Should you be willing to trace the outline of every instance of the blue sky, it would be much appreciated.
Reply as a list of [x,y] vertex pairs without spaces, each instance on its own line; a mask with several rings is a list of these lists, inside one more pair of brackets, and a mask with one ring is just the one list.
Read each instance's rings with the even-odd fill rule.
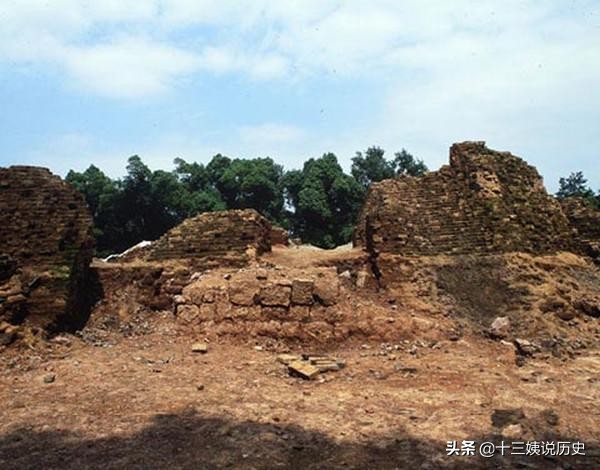
[[18,0],[0,0],[0,165],[40,164],[63,176],[70,169],[83,170],[93,162],[113,177],[124,175],[127,156],[138,154],[154,169],[171,169],[174,157],[205,162],[218,152],[238,157],[271,156],[288,168],[299,167],[305,159],[332,150],[347,169],[354,152],[377,144],[391,153],[404,147],[435,169],[448,161],[448,148],[454,141],[485,140],[491,148],[511,151],[537,166],[551,192],[556,190],[558,178],[582,169],[594,190],[600,186],[600,1],[492,1],[292,0],[217,1],[195,0]]

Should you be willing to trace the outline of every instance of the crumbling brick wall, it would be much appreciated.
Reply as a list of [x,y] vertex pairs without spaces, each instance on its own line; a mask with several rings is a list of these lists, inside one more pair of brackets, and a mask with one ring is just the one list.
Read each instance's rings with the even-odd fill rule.
[[569,223],[557,201],[546,193],[542,180],[536,169],[508,152],[499,152],[488,149],[483,142],[465,142],[452,145],[450,152],[450,165],[420,177],[402,177],[372,184],[354,234],[354,244],[365,248],[374,255],[383,252],[402,255],[417,255],[494,253],[516,251],[544,253],[571,248]]
[[263,253],[271,250],[271,223],[253,209],[245,209],[203,213],[187,220],[169,231],[154,244],[148,256],[149,260],[183,259],[200,260],[206,266],[213,265],[242,265]]
[[43,328],[74,325],[86,320],[86,293],[90,262],[93,254],[92,220],[82,195],[69,185],[45,168],[22,166],[14,166],[9,168],[0,168],[0,256],[3,274],[0,280],[0,320],[12,323],[26,322]]
[[270,237],[271,245],[278,245],[289,246],[289,240],[288,231],[281,227],[273,225],[270,233]]
[[584,253],[595,258],[600,257],[600,210],[584,199],[576,197],[569,197],[561,201],[561,206],[569,221],[573,230],[573,237],[580,250]]

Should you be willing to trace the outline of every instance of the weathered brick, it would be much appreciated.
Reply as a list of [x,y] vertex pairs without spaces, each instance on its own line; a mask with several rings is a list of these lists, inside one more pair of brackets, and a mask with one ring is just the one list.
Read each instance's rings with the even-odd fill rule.
[[313,295],[314,282],[309,279],[294,279],[292,282],[291,303],[299,305],[312,305],[314,300]]

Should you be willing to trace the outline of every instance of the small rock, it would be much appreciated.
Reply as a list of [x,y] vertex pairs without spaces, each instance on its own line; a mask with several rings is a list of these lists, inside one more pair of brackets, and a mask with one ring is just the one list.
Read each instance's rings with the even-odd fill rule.
[[508,317],[504,316],[505,317],[496,317],[492,323],[489,329],[489,333],[491,337],[501,339],[507,337],[510,330],[510,325],[511,327],[510,321]]
[[515,408],[513,409],[495,409],[491,416],[492,425],[497,428],[503,428],[509,425],[514,424],[518,424],[527,418],[521,408]]
[[56,378],[56,376],[54,373],[50,373],[45,375],[44,374],[43,381],[44,383],[49,384],[54,382]]
[[557,317],[565,321],[569,321],[575,318],[576,314],[574,310],[574,309],[566,307],[557,311],[556,312]]
[[519,439],[523,434],[523,429],[521,425],[519,424],[511,424],[503,428],[503,429],[501,433],[504,438],[511,439]]
[[228,280],[232,279],[231,278],[231,274],[228,273],[224,275],[223,278],[223,279]]
[[204,384],[197,384],[196,387],[197,390],[200,391],[204,390],[205,386],[204,388]]
[[265,280],[268,278],[268,274],[266,270],[264,269],[259,269],[257,270],[256,271],[256,279],[259,280]]
[[318,376],[320,372],[318,368],[306,362],[295,361],[288,364],[288,370],[291,375],[298,376],[306,380],[310,380]]
[[203,353],[201,354],[207,353],[208,349],[208,347],[207,343],[203,342],[198,342],[193,344],[191,348],[192,352],[199,353]]
[[257,346],[254,346],[254,349],[257,351],[263,351],[263,347],[259,345],[255,345]]
[[9,345],[15,340],[16,336],[16,334],[12,331],[5,331],[1,333],[0,334],[0,346],[5,346]]
[[517,349],[517,352],[524,355],[531,355],[535,352],[537,348],[529,341],[524,339],[517,338],[513,341]]
[[281,354],[277,356],[277,361],[285,365],[287,365],[292,362],[299,361],[302,359],[299,355],[289,354]]
[[454,342],[459,340],[461,337],[461,335],[457,332],[451,332],[448,337],[449,340]]
[[557,426],[559,422],[559,417],[557,413],[553,410],[551,409],[546,409],[542,411],[541,416],[546,422],[548,424],[551,426]]
[[398,364],[393,368],[398,372],[400,372],[408,374],[413,374],[417,373],[417,368],[413,367],[406,367],[399,364]]

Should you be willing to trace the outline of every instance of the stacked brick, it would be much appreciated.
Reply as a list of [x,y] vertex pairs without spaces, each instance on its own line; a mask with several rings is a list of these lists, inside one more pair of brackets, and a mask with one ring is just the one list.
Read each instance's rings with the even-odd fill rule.
[[516,251],[544,253],[571,248],[570,226],[558,202],[546,193],[541,177],[533,167],[508,152],[497,152],[486,148],[484,142],[463,142],[450,148],[450,165],[420,177],[403,177],[372,184],[354,234],[354,244],[365,247],[374,256],[382,252],[403,255],[419,255],[493,253]]
[[25,321],[44,328],[56,326],[61,323],[65,326],[79,323],[86,314],[86,287],[93,251],[92,220],[82,195],[69,185],[43,168],[22,166],[14,166],[9,168],[0,168],[0,266],[0,320],[15,322]]
[[233,265],[243,265],[263,253],[271,250],[271,223],[254,210],[246,209],[204,213],[186,220],[182,223],[169,231],[154,244],[148,256],[149,260],[189,259],[202,262],[203,266]]
[[270,237],[271,245],[277,245],[288,246],[289,242],[288,231],[281,227],[273,225],[271,230]]
[[225,276],[225,282],[222,272],[207,273],[183,288],[181,295],[176,295],[174,299],[178,319],[183,323],[217,330],[222,334],[263,335],[281,337],[298,337],[304,335],[318,335],[333,331],[335,325],[340,319],[340,313],[332,307],[338,303],[341,288],[336,268],[321,267],[308,270],[297,269],[279,270],[281,269],[245,268]]
[[600,257],[600,210],[584,199],[575,197],[570,197],[561,201],[561,206],[569,221],[573,230],[574,239],[580,251],[595,258]]

